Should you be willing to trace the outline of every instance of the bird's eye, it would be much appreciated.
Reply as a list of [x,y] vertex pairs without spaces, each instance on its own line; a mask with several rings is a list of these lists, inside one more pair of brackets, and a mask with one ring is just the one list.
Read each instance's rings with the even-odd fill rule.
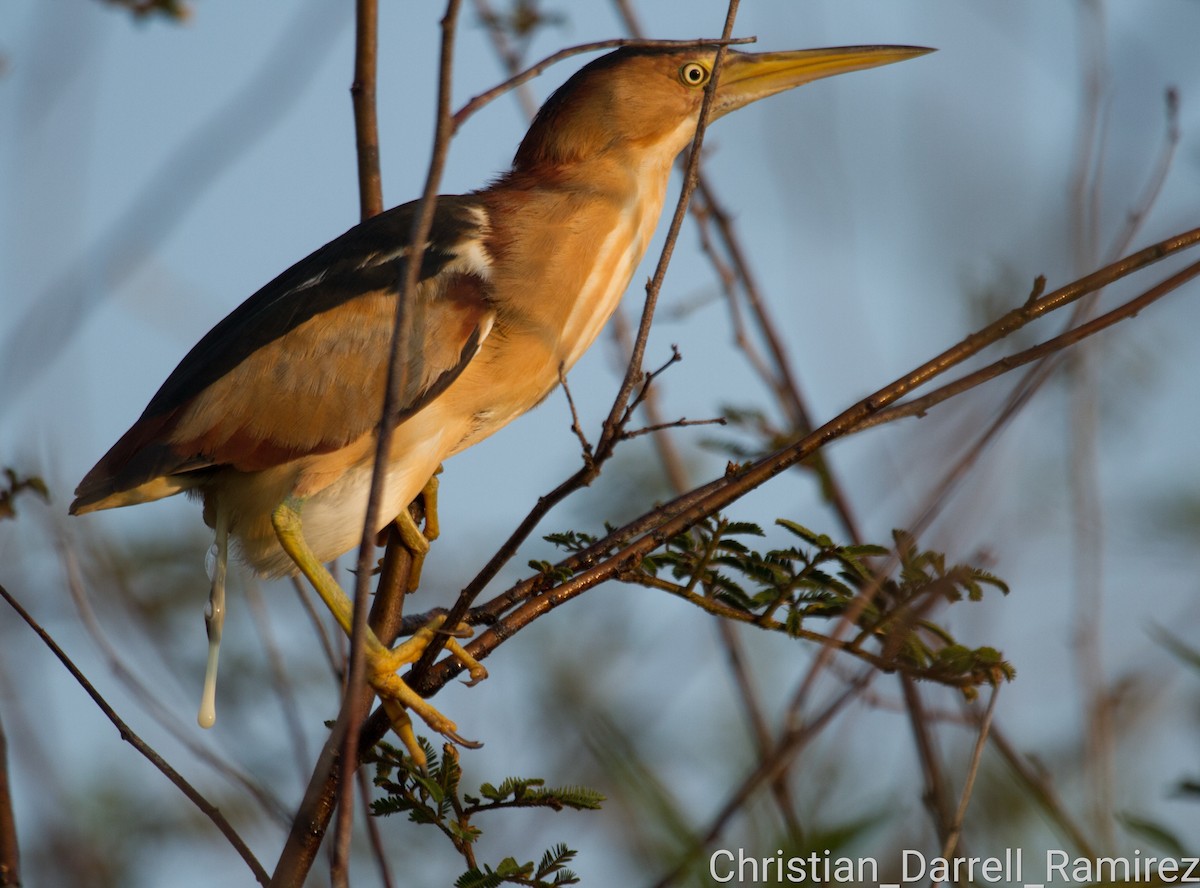
[[683,65],[679,71],[679,77],[682,83],[691,87],[698,87],[703,85],[708,81],[710,74],[709,70],[703,65],[697,62],[690,62]]

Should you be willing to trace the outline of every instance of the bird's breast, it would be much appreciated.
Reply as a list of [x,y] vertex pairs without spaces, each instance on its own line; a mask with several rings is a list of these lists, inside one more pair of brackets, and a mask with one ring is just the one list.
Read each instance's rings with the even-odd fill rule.
[[478,442],[544,400],[593,343],[619,303],[652,238],[660,216],[673,157],[664,155],[590,166],[588,180],[495,193],[487,209],[492,240],[489,244],[489,300],[497,318],[479,353],[447,394],[460,414],[468,407],[473,420],[455,452]]

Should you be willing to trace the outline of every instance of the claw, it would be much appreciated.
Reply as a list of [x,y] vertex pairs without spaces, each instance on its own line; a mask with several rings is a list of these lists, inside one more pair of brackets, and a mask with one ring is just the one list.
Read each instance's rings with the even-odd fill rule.
[[486,670],[482,670],[482,674],[477,674],[472,670],[470,678],[462,680],[461,684],[469,688],[475,686],[488,677]]
[[475,750],[483,748],[483,743],[479,741],[474,741],[468,740],[455,732],[445,735],[457,745],[469,749]]

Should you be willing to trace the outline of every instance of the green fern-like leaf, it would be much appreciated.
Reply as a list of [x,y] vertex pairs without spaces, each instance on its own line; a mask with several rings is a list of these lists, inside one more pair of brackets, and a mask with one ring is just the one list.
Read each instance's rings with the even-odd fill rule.
[[794,521],[780,518],[776,520],[776,524],[792,533],[811,545],[821,549],[833,547],[832,539],[823,534],[818,534]]
[[[564,844],[560,843],[545,851],[539,863],[535,875],[535,879],[542,880],[556,874],[560,875],[565,871],[565,866],[573,860],[577,852],[569,848]],[[571,884],[556,879],[555,884]]]

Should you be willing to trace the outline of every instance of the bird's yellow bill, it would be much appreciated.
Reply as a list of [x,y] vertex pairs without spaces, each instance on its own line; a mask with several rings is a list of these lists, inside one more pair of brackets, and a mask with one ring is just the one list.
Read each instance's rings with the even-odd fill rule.
[[917,57],[935,51],[927,47],[876,45],[825,48],[767,53],[745,53],[729,51],[720,71],[716,99],[712,114],[714,119],[757,100],[818,79],[893,63]]

